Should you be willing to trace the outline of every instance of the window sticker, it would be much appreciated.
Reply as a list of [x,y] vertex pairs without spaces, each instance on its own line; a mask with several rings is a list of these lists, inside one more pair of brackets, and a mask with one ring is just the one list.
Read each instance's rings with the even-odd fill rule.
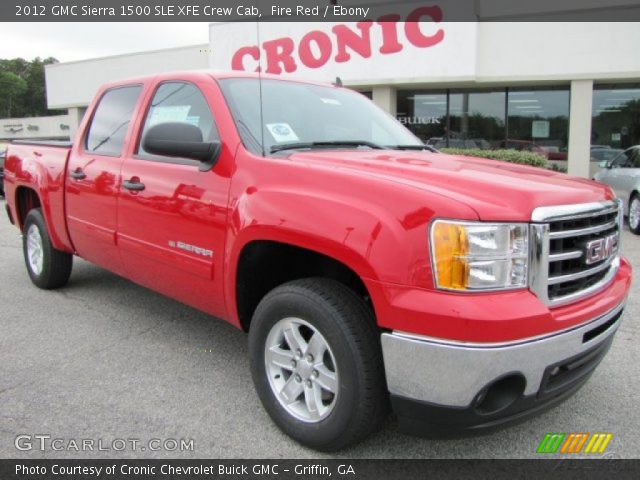
[[161,123],[174,122],[191,123],[187,120],[189,111],[191,107],[190,105],[180,105],[176,106],[158,106],[153,108],[151,114],[149,121],[149,125],[152,126]]
[[183,122],[191,124],[195,126],[199,127],[200,117],[201,116],[192,116],[188,115]]
[[321,98],[322,102],[326,104],[341,106],[341,104],[337,99],[327,98]]
[[292,129],[289,124],[285,123],[271,123],[266,125],[267,128],[275,140],[275,141],[279,143],[284,142],[294,142],[299,141],[299,137],[296,134]]

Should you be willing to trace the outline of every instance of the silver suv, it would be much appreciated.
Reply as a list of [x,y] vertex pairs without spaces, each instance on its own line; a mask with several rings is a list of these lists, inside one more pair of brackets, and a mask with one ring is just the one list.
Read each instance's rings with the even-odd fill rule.
[[599,166],[603,169],[597,173],[593,179],[611,186],[618,198],[622,199],[624,207],[624,211],[628,216],[630,230],[635,234],[640,234],[640,145],[629,148],[619,154],[611,160],[603,162]]

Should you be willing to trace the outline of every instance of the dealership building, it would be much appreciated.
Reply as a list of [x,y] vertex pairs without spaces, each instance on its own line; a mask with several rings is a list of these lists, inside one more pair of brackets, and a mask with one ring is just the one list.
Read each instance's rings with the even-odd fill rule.
[[175,70],[230,69],[255,71],[260,61],[263,72],[287,77],[333,83],[338,76],[344,85],[361,91],[431,145],[470,148],[517,148],[540,152],[552,159],[568,160],[569,173],[587,177],[592,149],[600,146],[621,149],[640,143],[640,29],[638,23],[518,22],[440,22],[438,12],[427,10],[418,12],[419,23],[373,21],[356,23],[261,23],[258,30],[255,23],[218,23],[209,25],[209,44],[49,65],[45,71],[49,108],[69,110],[65,123],[69,137],[74,134],[93,95],[102,83],[118,79]]

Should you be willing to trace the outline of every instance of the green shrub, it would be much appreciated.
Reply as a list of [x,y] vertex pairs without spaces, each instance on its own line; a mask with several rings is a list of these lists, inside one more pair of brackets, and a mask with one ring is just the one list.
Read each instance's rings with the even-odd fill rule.
[[509,149],[505,150],[493,150],[471,149],[449,148],[443,148],[439,150],[446,154],[470,156],[504,161],[512,163],[528,165],[539,167],[547,167],[547,159],[542,155],[532,152]]
[[563,165],[558,165],[560,164],[552,163],[554,164],[550,164],[546,167],[549,168],[551,170],[563,173],[567,173],[567,166]]

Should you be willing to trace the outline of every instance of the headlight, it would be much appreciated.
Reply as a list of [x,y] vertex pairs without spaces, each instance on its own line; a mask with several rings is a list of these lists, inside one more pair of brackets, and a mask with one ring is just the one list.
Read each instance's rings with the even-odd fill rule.
[[464,291],[474,291],[523,288],[528,284],[527,275],[529,251],[528,243],[529,229],[528,224],[477,223],[443,220],[437,220],[431,224],[431,244],[433,265],[437,288]]

